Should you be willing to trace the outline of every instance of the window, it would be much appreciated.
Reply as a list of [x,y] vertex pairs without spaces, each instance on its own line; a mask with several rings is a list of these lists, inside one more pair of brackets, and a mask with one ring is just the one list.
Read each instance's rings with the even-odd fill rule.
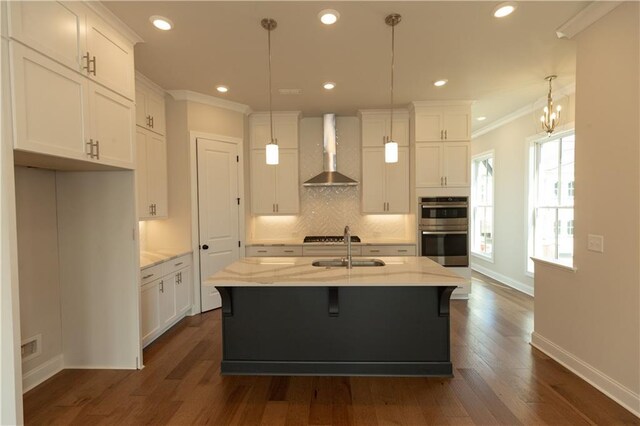
[[[574,176],[574,159],[575,135],[572,131],[536,141],[531,145],[529,198],[530,202],[529,256],[538,258],[568,266],[573,266],[574,202],[575,187]],[[528,266],[529,273],[533,271],[533,264],[529,259]]]
[[494,157],[493,152],[490,152],[474,157],[472,163],[472,207],[471,252],[476,255],[493,261],[493,242],[494,234],[493,230],[494,170]]

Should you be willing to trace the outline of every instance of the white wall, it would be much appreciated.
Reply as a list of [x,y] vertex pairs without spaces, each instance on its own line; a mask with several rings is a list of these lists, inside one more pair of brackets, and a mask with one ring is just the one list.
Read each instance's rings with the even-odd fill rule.
[[[638,2],[625,2],[577,36],[576,131],[575,253],[574,258],[576,273],[541,264],[536,265],[535,329],[531,342],[567,365],[640,416],[640,142],[640,113],[639,54],[640,50],[639,7]],[[604,253],[587,251],[587,234],[604,235]]]
[[[527,185],[528,163],[528,138],[538,135],[543,138],[545,133],[540,133],[540,110],[536,110],[472,140],[471,147],[472,157],[490,150],[494,150],[494,196],[494,257],[492,262],[471,254],[471,265],[473,269],[530,294],[534,292],[532,276],[526,274],[527,248],[527,212],[526,199],[528,190]],[[575,95],[555,98],[554,104],[563,106],[562,124],[574,122]]]
[[59,279],[57,218],[56,207],[56,181],[55,172],[46,170],[16,167],[15,171],[19,274],[21,339],[24,340],[40,334],[42,338],[41,343],[41,355],[23,363],[23,374],[27,374],[36,368],[62,355],[62,341],[60,299],[60,283]]
[[[289,240],[293,238],[301,241],[305,235],[341,235],[345,225],[349,225],[353,234],[361,237],[366,240],[381,239],[415,240],[414,222],[411,215],[365,215],[361,213],[361,186],[353,187],[319,187],[311,188],[303,187],[302,183],[320,173],[323,167],[323,130],[321,117],[309,117],[300,119],[299,157],[300,213],[294,216],[255,216],[250,219],[248,240],[254,242],[265,240]],[[338,171],[356,180],[361,181],[361,160],[360,121],[358,117],[341,116],[337,118],[336,128],[338,133],[337,164]]]

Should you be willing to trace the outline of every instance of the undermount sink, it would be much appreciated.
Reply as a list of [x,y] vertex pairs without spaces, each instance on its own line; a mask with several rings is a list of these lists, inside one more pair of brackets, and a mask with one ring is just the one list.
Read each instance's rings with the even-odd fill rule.
[[[328,259],[326,260],[316,260],[312,262],[312,266],[317,267],[324,267],[328,268],[333,267],[347,267],[347,259]],[[385,262],[381,260],[377,259],[365,259],[352,259],[352,267],[376,267],[385,266]]]

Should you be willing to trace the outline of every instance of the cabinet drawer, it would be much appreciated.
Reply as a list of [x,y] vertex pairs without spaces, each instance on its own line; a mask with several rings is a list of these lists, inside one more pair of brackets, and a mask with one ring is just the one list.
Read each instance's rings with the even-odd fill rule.
[[[347,256],[347,246],[303,246],[303,256]],[[352,246],[352,256],[361,256],[362,251],[360,246]]]
[[164,267],[164,275],[168,275],[186,267],[191,266],[191,253],[184,255],[175,259],[170,260],[163,263]]
[[295,257],[302,256],[302,247],[298,246],[250,246],[246,248],[246,257]]
[[362,255],[365,256],[416,256],[416,247],[413,245],[400,245],[388,246],[362,246]]
[[164,275],[163,270],[163,264],[158,264],[141,270],[141,285],[143,285],[160,278]]

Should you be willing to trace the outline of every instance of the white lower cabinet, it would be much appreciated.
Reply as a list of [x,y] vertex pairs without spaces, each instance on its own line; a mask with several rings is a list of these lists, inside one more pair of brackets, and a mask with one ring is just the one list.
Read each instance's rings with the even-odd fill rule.
[[416,245],[363,245],[362,248],[362,256],[416,256]]
[[[192,304],[191,253],[142,270],[141,301],[141,334],[144,347],[157,338],[180,320],[190,311]],[[158,276],[152,281],[148,281]]]

